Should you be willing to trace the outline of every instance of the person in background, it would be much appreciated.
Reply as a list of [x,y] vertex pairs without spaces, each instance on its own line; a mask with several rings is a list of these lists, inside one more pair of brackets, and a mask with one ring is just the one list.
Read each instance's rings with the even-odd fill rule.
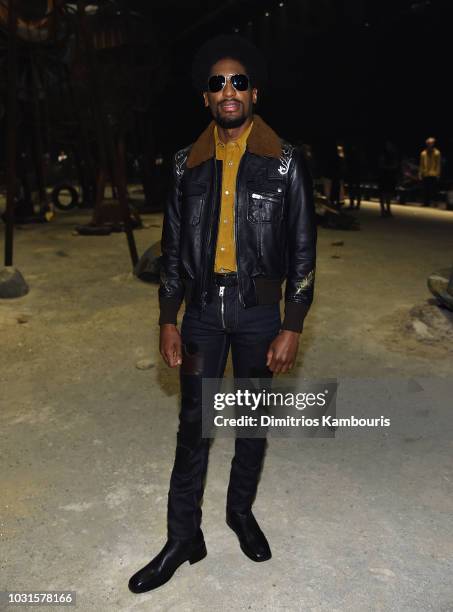
[[382,217],[389,217],[393,216],[391,210],[391,202],[394,196],[397,182],[400,171],[400,162],[398,153],[394,144],[389,141],[385,141],[384,148],[379,158],[378,162],[379,172],[379,194]]
[[361,149],[357,144],[353,144],[349,149],[346,158],[346,180],[348,187],[348,192],[350,203],[349,208],[360,208],[362,197],[362,191],[361,184],[363,179],[364,165],[363,153]]
[[326,157],[326,163],[325,176],[327,179],[328,191],[327,196],[331,205],[340,208],[343,202],[344,192],[343,186],[345,173],[345,153],[343,145],[337,142],[335,146],[330,148]]
[[428,207],[436,197],[438,183],[441,173],[441,153],[435,146],[436,140],[433,136],[426,139],[426,148],[420,153],[419,172],[419,180],[421,180],[423,185],[423,206]]

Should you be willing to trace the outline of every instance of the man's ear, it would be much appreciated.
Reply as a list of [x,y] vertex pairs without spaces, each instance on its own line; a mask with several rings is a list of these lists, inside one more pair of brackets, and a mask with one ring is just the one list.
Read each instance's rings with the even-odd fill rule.
[[204,103],[205,107],[208,107],[209,105],[208,97],[207,92],[203,92]]
[[255,88],[253,88],[252,91],[252,100],[253,104],[255,104],[257,103],[258,95],[258,90]]

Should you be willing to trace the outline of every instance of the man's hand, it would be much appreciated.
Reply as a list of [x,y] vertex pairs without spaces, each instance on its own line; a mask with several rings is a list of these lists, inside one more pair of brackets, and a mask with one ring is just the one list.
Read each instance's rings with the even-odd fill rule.
[[180,333],[175,324],[165,323],[160,326],[160,353],[169,367],[175,367],[182,364],[182,345]]
[[277,337],[270,344],[267,354],[267,360],[266,364],[274,374],[283,373],[291,369],[294,365],[297,354],[300,334],[297,332],[286,330],[281,330]]

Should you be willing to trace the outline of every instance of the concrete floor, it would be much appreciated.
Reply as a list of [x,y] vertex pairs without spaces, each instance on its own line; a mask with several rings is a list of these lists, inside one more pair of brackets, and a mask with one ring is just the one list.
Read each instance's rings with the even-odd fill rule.
[[[453,499],[452,438],[448,429],[451,402],[438,403],[432,417],[418,420],[411,405],[402,404],[398,432],[338,435],[336,439],[271,439],[254,511],[270,541],[274,558],[265,564],[254,564],[241,553],[236,538],[224,523],[224,505],[233,440],[218,439],[212,449],[204,507],[204,530],[209,557],[194,566],[183,565],[169,584],[151,593],[135,596],[126,589],[129,577],[159,551],[165,540],[166,495],[174,453],[179,398],[177,372],[164,366],[158,352],[157,286],[143,284],[132,277],[124,235],[85,237],[72,235],[74,225],[88,216],[81,213],[60,213],[55,223],[16,230],[15,263],[32,287],[28,297],[0,303],[1,383],[1,590],[75,590],[80,611],[298,610],[315,612],[356,611],[453,611]],[[362,231],[348,232],[320,229],[316,297],[302,337],[297,371],[290,375],[311,378],[337,377],[339,381],[373,379],[378,385],[393,377],[412,382],[433,377],[449,381],[453,372],[453,330],[452,317],[432,303],[425,283],[429,273],[453,263],[453,213],[395,206],[395,219],[380,219],[377,203],[365,203],[360,213]],[[147,229],[135,232],[140,252],[160,238],[162,215],[146,215]],[[142,359],[152,359],[152,369],[140,370],[135,366]],[[403,434],[405,419],[412,435]]]

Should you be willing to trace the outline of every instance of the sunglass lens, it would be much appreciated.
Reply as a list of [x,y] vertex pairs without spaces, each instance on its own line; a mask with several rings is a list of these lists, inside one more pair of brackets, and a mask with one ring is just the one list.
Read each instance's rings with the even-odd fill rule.
[[249,80],[247,76],[242,74],[237,74],[239,75],[235,75],[231,78],[231,82],[233,86],[236,90],[242,91],[246,91],[248,89],[249,85]]
[[216,75],[209,78],[208,83],[209,91],[213,93],[219,92],[223,87],[225,83],[225,77],[221,75]]

